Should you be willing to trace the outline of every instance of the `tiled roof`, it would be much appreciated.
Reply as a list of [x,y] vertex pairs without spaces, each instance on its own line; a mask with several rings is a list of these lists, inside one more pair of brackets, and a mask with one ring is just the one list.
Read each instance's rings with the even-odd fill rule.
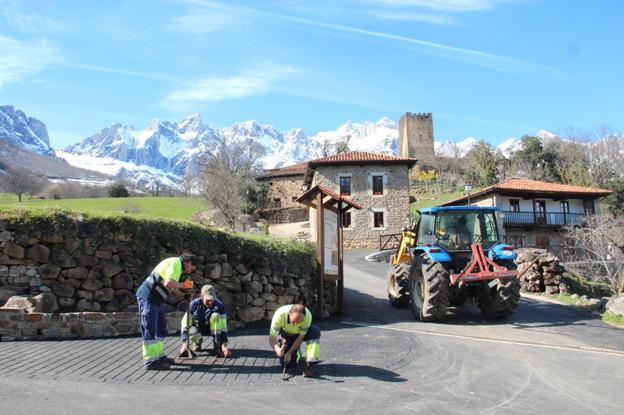
[[352,151],[309,161],[309,166],[324,165],[349,164],[405,164],[412,165],[418,161],[414,158],[398,157],[377,153],[358,151]]
[[308,162],[304,162],[293,165],[285,166],[281,168],[275,169],[268,169],[264,170],[263,174],[259,177],[260,179],[284,176],[304,175],[308,164]]
[[612,191],[599,188],[576,186],[564,184],[546,182],[534,180],[511,178],[491,186],[492,189],[498,189],[528,191],[552,193],[565,193],[586,194],[606,196],[612,193]]
[[[607,196],[613,192],[605,189],[598,188],[578,186],[525,179],[511,178],[480,190],[470,195],[470,199],[478,196],[493,193],[502,192],[509,194],[514,192],[523,193],[547,194],[560,195],[589,196],[597,197]],[[456,204],[467,199],[467,195],[450,201],[441,205],[443,206]]]

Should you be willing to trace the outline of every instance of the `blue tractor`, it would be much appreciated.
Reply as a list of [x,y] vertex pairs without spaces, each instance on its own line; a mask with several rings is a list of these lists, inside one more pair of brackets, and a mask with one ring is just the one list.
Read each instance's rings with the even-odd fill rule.
[[422,208],[414,229],[403,231],[400,246],[391,259],[391,267],[388,273],[388,297],[393,307],[406,307],[410,305],[415,317],[425,321],[435,321],[446,317],[448,306],[458,306],[469,300],[476,301],[483,315],[489,318],[504,318],[514,314],[520,297],[520,291],[515,262],[516,254],[512,246],[502,243],[499,236],[495,207],[461,206]]

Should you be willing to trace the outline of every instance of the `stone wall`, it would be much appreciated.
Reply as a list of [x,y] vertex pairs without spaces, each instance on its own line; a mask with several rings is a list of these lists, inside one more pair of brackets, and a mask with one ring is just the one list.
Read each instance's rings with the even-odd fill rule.
[[[363,210],[350,209],[352,227],[344,228],[344,249],[375,248],[379,246],[379,235],[397,233],[401,232],[404,227],[409,225],[409,169],[407,165],[378,165],[356,166],[343,165],[345,166],[317,166],[313,185],[322,185],[339,193],[338,177],[342,175],[351,175],[351,193],[349,199],[361,205]],[[383,195],[372,195],[372,175],[380,175],[384,177]],[[375,210],[384,211],[385,228],[373,228],[373,214]],[[310,227],[312,240],[316,240],[315,231],[316,226],[315,213],[310,218],[311,223]]]
[[268,183],[268,191],[267,196],[268,208],[283,208],[299,207],[303,206],[294,200],[303,194],[302,188],[304,176],[302,173],[298,175],[280,176],[263,179],[263,182]]
[[[249,322],[271,318],[274,310],[285,303],[300,302],[314,308],[313,247],[304,244],[261,238],[249,239],[188,224],[127,219],[87,219],[80,215],[75,217],[59,214],[28,217],[13,217],[0,212],[0,306],[8,299],[7,306],[25,309],[29,314],[4,311],[0,320],[0,339],[53,337],[60,332],[62,336],[136,334],[138,329],[134,293],[139,285],[161,259],[188,251],[197,255],[200,263],[192,277],[197,289],[204,284],[212,284],[225,304],[232,327]],[[164,307],[168,313],[184,309],[183,297],[172,293]],[[68,326],[68,322],[79,322],[86,332]],[[87,329],[92,325],[100,325],[99,329]],[[171,329],[177,329],[180,323],[175,323]]]
[[266,220],[270,223],[276,223],[274,224],[284,223],[303,222],[309,220],[308,215],[308,209],[302,205],[299,205],[303,207],[296,207],[281,209],[264,209],[258,210],[258,217]]
[[431,113],[411,113],[407,112],[401,118],[399,122],[399,136],[398,140],[399,148],[399,156],[404,157],[409,157],[418,159],[420,165],[427,164],[434,160],[434,137],[432,115]]

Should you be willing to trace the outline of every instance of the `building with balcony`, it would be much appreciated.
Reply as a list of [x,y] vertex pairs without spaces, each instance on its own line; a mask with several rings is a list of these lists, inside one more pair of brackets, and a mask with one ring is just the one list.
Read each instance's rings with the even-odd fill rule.
[[499,221],[499,227],[501,234],[509,244],[519,247],[538,247],[557,251],[561,249],[563,243],[563,239],[560,233],[561,228],[568,225],[582,225],[585,215],[600,215],[599,198],[612,194],[610,190],[545,182],[525,179],[510,178],[476,192],[443,204],[445,206],[461,205],[494,206],[500,208]]

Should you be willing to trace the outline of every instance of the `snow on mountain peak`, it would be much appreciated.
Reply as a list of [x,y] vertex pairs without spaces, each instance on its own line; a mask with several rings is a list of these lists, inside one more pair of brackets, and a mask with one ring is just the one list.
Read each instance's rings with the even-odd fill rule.
[[535,135],[538,137],[544,140],[546,140],[558,138],[558,135],[557,135],[545,130],[541,130]]
[[21,147],[39,154],[54,157],[55,154],[49,143],[49,137],[47,129],[44,123],[32,117],[27,117],[24,112],[11,106],[0,106],[0,139],[5,139]]
[[380,128],[397,129],[397,125],[394,121],[389,118],[385,116],[381,118],[376,122],[376,126]]
[[202,122],[200,114],[196,112],[191,114],[185,118],[177,124],[177,128],[182,131],[193,130],[198,130],[201,126]]

